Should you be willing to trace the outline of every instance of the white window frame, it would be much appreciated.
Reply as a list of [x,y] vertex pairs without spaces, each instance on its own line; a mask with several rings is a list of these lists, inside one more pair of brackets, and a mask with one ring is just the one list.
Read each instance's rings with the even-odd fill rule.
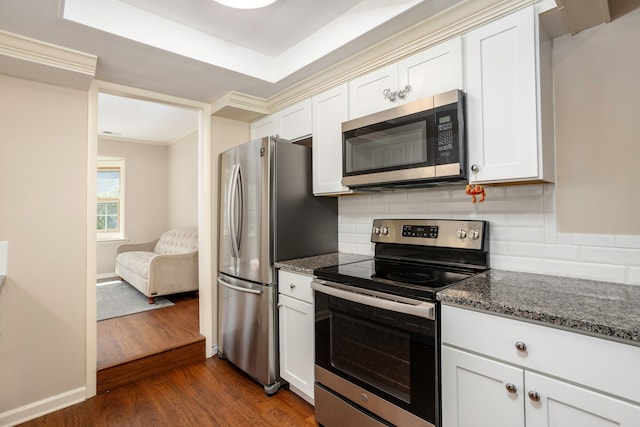
[[[97,163],[97,167],[96,174],[99,169],[105,168],[118,169],[120,170],[120,186],[119,209],[119,232],[101,232],[97,229],[97,241],[103,241],[122,240],[126,239],[125,228],[125,214],[126,210],[125,207],[126,200],[125,187],[126,163],[124,158],[98,158]],[[96,221],[97,219],[97,210],[96,212]]]

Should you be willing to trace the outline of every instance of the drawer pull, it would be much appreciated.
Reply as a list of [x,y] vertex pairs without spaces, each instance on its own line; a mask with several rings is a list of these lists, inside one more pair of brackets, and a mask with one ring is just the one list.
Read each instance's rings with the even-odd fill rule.
[[515,343],[515,345],[516,349],[521,352],[526,352],[527,350],[527,346],[524,342],[520,341],[519,341]]
[[541,397],[537,391],[532,390],[528,392],[528,395],[531,400],[535,402],[539,402],[541,398]]
[[507,383],[506,386],[507,391],[512,394],[515,394],[517,391],[517,386],[511,383]]
[[290,283],[290,289],[294,289],[296,287],[295,283]]

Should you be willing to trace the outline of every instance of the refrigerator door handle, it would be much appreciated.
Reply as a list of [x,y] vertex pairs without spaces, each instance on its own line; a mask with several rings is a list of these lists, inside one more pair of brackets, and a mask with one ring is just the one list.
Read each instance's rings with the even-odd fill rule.
[[230,284],[219,278],[218,279],[218,283],[223,286],[230,289],[241,292],[246,293],[260,295],[262,295],[262,291],[258,290],[240,287]]
[[244,186],[242,169],[239,163],[237,169],[237,174],[236,183],[238,191],[238,221],[236,225],[236,240],[238,258],[240,255],[240,251],[243,235],[244,211]]
[[[242,224],[242,191],[239,186],[240,178],[240,164],[236,162],[231,169],[231,179],[229,183],[229,200],[227,204],[227,217],[229,228],[229,243],[231,246],[231,256],[238,259],[240,256],[240,245],[238,233],[238,215],[240,218],[240,224]],[[238,193],[239,193],[240,206],[236,206]],[[239,216],[238,211],[240,211]]]

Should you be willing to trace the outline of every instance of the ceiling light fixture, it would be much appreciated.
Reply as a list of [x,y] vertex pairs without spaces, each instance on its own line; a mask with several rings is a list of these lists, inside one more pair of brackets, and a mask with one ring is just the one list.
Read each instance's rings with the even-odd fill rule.
[[275,2],[277,0],[215,0],[216,2],[224,5],[230,7],[240,9],[255,9],[265,7]]

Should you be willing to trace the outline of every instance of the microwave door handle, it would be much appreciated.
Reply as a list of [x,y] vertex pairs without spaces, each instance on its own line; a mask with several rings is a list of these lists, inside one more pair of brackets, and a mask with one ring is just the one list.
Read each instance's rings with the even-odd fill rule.
[[417,304],[404,303],[378,297],[371,296],[361,293],[352,292],[325,285],[313,279],[311,285],[312,289],[319,292],[350,301],[382,309],[411,315],[431,320],[435,320],[435,304],[426,302],[420,302]]

